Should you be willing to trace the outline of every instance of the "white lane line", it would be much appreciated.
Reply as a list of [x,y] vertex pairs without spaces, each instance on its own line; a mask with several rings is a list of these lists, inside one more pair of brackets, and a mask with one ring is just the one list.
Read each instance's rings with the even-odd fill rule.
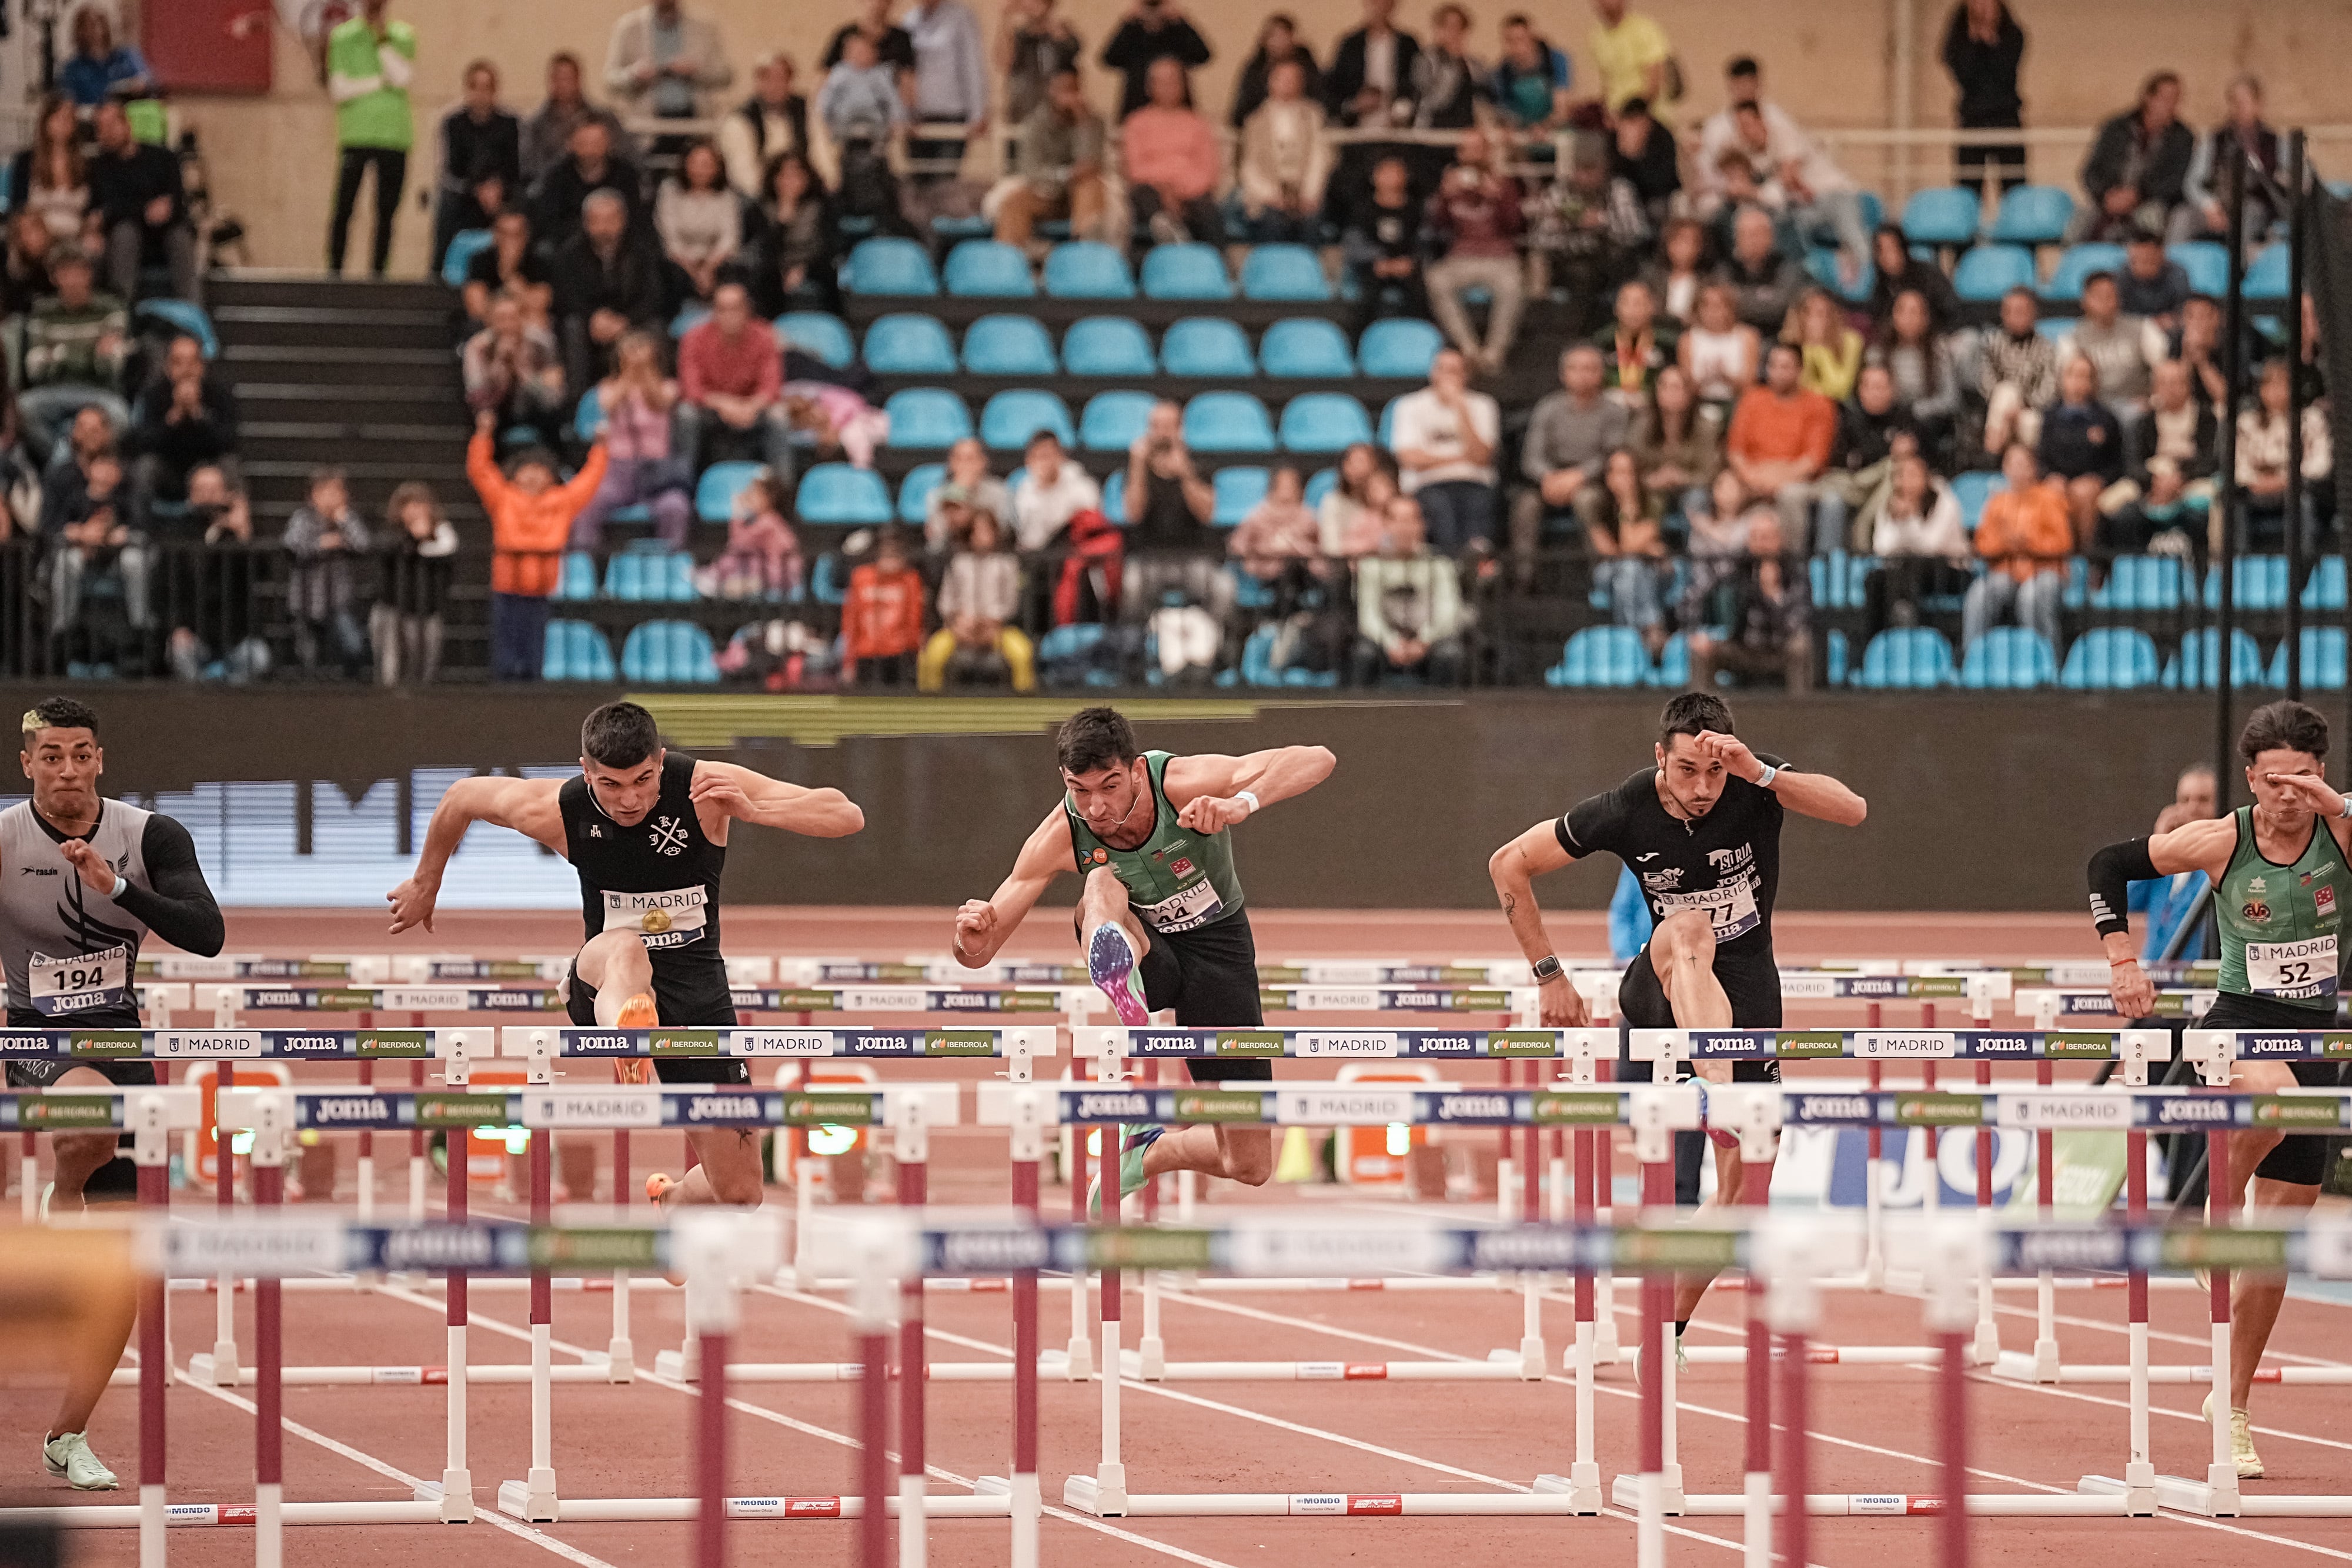
[[[478,1505],[475,1517],[497,1529],[535,1544],[583,1568],[614,1568],[607,1562],[488,1508]],[[428,1484],[393,1465],[296,1421],[280,1416],[284,1430],[384,1477],[420,1490]],[[176,1380],[257,1417],[257,1409],[252,1402],[219,1387],[181,1373]]]

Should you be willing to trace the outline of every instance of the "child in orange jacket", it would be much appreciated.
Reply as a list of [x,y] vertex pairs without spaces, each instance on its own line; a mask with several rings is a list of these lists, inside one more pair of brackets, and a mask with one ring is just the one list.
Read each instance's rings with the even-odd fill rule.
[[550,600],[559,579],[562,556],[575,517],[593,496],[606,471],[607,451],[600,439],[575,477],[559,485],[553,458],[541,447],[528,448],[513,463],[511,476],[499,470],[494,457],[495,413],[482,412],[467,452],[467,472],[492,522],[491,675],[494,680],[533,680],[541,675]]
[[921,575],[908,562],[905,546],[894,529],[883,532],[873,560],[852,571],[842,614],[843,642],[842,679],[845,685],[857,682],[862,664],[866,684],[896,685],[914,685],[917,653],[923,641],[924,591]]

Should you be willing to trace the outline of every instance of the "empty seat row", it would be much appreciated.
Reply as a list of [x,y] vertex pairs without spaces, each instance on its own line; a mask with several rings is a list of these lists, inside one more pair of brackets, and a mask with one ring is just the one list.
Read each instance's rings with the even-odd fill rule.
[[[2107,562],[2105,580],[2092,587],[2090,563],[2080,557],[2069,561],[2068,607],[2125,613],[2179,611],[2199,603],[2208,612],[2220,607],[2221,594],[2219,566],[2207,568],[2201,595],[2190,588],[2190,565],[2174,556],[2120,556]],[[2234,563],[2231,599],[2236,608],[2252,612],[2278,612],[2287,606],[2291,579],[2285,557],[2266,555],[2241,557]],[[1876,558],[1832,552],[1810,563],[1814,601],[1829,609],[1863,607],[1867,574],[1882,564]],[[2321,557],[2312,564],[2300,598],[2301,608],[2314,612],[2340,612],[2346,608],[2346,570],[2340,556]]]
[[[2047,301],[2069,302],[2080,300],[2085,281],[2095,272],[2122,273],[2127,261],[2122,246],[2103,242],[2073,245],[2061,254],[2048,280],[2041,280],[2032,251],[2020,244],[1993,242],[1977,245],[1960,254],[1951,274],[1954,291],[1963,301],[1994,301],[2013,288],[2028,288]],[[2199,241],[2168,246],[2167,255],[2181,266],[2193,290],[2218,297],[2227,288],[2227,249],[2216,242]],[[2288,253],[2283,243],[2264,249],[2247,267],[2243,287],[2248,298],[2280,299],[2287,293]]]
[[[677,685],[714,684],[719,679],[711,637],[700,625],[680,621],[648,621],[631,628],[624,641],[617,678],[652,684]],[[549,622],[542,654],[542,679],[610,682],[617,677],[610,643],[600,630],[585,622],[561,619]]]
[[[892,448],[942,448],[976,434],[992,450],[1019,450],[1039,431],[1051,431],[1066,445],[1095,451],[1123,451],[1143,434],[1154,397],[1142,392],[1106,392],[1089,399],[1075,423],[1065,402],[1055,393],[1027,388],[1001,392],[987,400],[976,426],[963,400],[940,388],[909,388],[892,394],[886,403]],[[1360,402],[1341,392],[1312,392],[1291,398],[1283,408],[1278,428],[1265,402],[1251,393],[1221,391],[1197,393],[1183,406],[1183,439],[1201,453],[1337,453],[1356,443],[1372,441],[1374,430]]]
[[1426,320],[1393,319],[1372,323],[1356,346],[1337,324],[1318,317],[1285,319],[1268,326],[1255,348],[1240,324],[1221,317],[1188,317],[1169,326],[1156,349],[1145,327],[1129,317],[1091,316],[1067,327],[1058,354],[1046,327],[1033,317],[1003,313],[982,317],[965,329],[961,357],[945,324],[926,313],[892,313],[875,319],[865,333],[866,367],[878,375],[950,375],[959,371],[985,376],[1174,377],[1245,381],[1261,375],[1289,379],[1423,378],[1443,339]]
[[562,559],[553,599],[565,601],[604,599],[646,602],[690,602],[698,598],[693,559],[688,553],[654,549],[626,549],[614,553],[608,561],[600,591],[593,558],[585,552],[568,552]]
[[[944,464],[926,463],[909,471],[901,481],[894,510],[887,487],[879,475],[840,463],[828,463],[811,468],[801,479],[794,510],[803,523],[839,526],[879,526],[895,520],[919,526],[926,519],[929,496],[947,477]],[[1244,465],[1217,470],[1210,478],[1216,499],[1212,523],[1220,528],[1236,527],[1264,497],[1271,482],[1271,468]],[[1124,524],[1125,472],[1114,471],[1103,486],[1103,509],[1112,521]],[[1314,508],[1338,482],[1337,467],[1324,467],[1307,478],[1305,503]],[[1026,480],[1025,469],[1016,468],[1006,478],[1008,488],[1016,497]]]
[[956,245],[938,269],[925,248],[908,238],[876,237],[858,242],[848,257],[844,284],[854,294],[886,297],[930,296],[1001,298],[1122,299],[1227,300],[1237,297],[1254,301],[1319,303],[1336,297],[1316,252],[1301,245],[1263,245],[1248,251],[1237,277],[1229,274],[1219,250],[1199,243],[1159,246],[1145,253],[1139,274],[1118,249],[1096,241],[1071,241],[1054,246],[1037,272],[1022,248],[992,240],[972,239]]

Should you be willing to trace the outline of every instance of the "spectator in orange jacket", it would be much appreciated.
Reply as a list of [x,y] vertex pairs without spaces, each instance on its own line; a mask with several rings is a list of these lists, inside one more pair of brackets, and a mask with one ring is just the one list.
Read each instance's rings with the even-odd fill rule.
[[845,684],[864,684],[897,686],[915,684],[918,653],[923,642],[924,591],[921,575],[910,566],[905,545],[894,529],[882,533],[874,559],[852,571],[842,615],[844,648],[841,674]]
[[499,469],[494,456],[495,413],[481,412],[467,454],[467,471],[492,522],[491,672],[493,680],[533,680],[540,676],[550,599],[559,579],[562,554],[575,517],[593,496],[605,473],[608,456],[600,439],[573,479],[559,485],[553,458],[542,448],[529,448],[516,459],[510,476]]
[[2014,442],[2004,451],[2002,467],[2007,488],[1988,497],[1973,542],[1989,569],[1969,590],[1963,601],[1963,651],[1987,630],[2012,614],[2017,622],[2040,633],[2054,653],[2068,559],[2075,542],[2065,491],[2062,485],[2045,481],[2032,448]]
[[[1822,475],[1830,459],[1836,425],[1836,406],[1822,394],[1801,387],[1801,354],[1794,344],[1774,343],[1767,354],[1763,384],[1748,389],[1737,402],[1726,440],[1727,461],[1755,497],[1773,502],[1781,518],[1786,543],[1791,554],[1801,558],[1813,553],[1812,513]],[[1832,541],[1822,539],[1822,554]]]

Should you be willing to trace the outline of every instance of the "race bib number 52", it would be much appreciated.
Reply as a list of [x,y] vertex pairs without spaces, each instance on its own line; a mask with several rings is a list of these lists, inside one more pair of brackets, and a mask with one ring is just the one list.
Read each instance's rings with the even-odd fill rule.
[[2248,942],[2245,952],[2249,988],[2253,994],[2294,1001],[2324,999],[2336,996],[2337,989],[2336,942],[2333,934],[2296,941],[2270,943]]

